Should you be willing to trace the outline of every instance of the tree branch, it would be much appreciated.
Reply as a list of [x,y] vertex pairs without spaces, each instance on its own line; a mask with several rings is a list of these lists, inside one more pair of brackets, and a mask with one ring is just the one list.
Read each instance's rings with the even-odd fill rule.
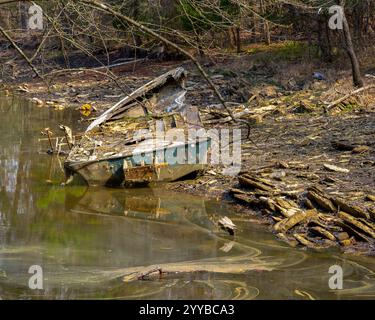
[[27,63],[35,74],[36,74],[36,76],[43,80],[44,80],[43,77],[38,71],[31,61],[25,54],[18,46],[3,28],[0,25],[0,31],[4,36],[18,52]]
[[80,2],[84,3],[111,14],[116,17],[123,20],[132,25],[143,32],[152,36],[158,39],[167,45],[175,49],[184,55],[192,61],[202,76],[207,82],[214,92],[216,96],[230,116],[234,122],[238,121],[233,115],[230,109],[228,108],[224,99],[217,88],[203,68],[197,59],[191,54],[187,51],[176,44],[140,23],[127,16],[116,11],[111,7],[107,5],[100,1],[94,0],[80,0]]

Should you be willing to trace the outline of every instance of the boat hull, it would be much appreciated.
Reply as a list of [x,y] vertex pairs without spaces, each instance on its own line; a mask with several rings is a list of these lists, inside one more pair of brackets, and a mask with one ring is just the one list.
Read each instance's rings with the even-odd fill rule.
[[[65,162],[65,169],[68,180],[72,175],[77,174],[81,176],[89,186],[127,186],[146,185],[151,183],[164,182],[172,182],[183,178],[197,171],[204,169],[207,162],[207,156],[210,145],[210,138],[196,143],[189,143],[183,144],[177,147],[161,149],[143,153],[142,161],[138,158],[139,154],[90,161],[76,162]],[[176,158],[178,154],[183,155],[180,164]],[[158,160],[161,154],[164,161]]]
[[204,164],[177,164],[171,165],[167,164],[138,166],[139,167],[126,168],[126,159],[122,158],[118,159],[113,159],[94,162],[83,165],[79,168],[75,168],[68,165],[66,167],[67,172],[77,174],[83,178],[89,186],[127,186],[146,185],[151,183],[164,182],[173,182],[205,168]]

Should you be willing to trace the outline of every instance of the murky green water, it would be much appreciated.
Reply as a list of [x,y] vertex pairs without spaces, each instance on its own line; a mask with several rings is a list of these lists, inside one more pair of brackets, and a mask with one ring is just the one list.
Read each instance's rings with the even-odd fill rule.
[[[12,97],[0,99],[0,298],[5,299],[80,299],[84,298],[115,299],[343,299],[359,298],[366,299],[375,298],[375,258],[345,256],[336,251],[320,253],[298,249],[293,249],[275,240],[274,236],[248,218],[231,212],[225,204],[182,194],[174,194],[152,189],[130,190],[98,188],[93,189],[78,185],[66,187],[59,185],[63,181],[62,160],[40,152],[40,131],[47,126],[58,133],[58,124],[75,125],[77,116],[67,111],[54,111],[33,106]],[[330,290],[328,284],[330,266],[335,264],[344,267],[344,290]],[[43,270],[43,290],[30,290],[28,284],[30,275],[28,271],[31,265],[40,265]],[[234,239],[218,229],[216,221],[223,215],[229,216],[240,228]],[[149,270],[153,266],[159,266],[168,273],[161,278],[152,275],[149,280],[136,280],[139,273]]]

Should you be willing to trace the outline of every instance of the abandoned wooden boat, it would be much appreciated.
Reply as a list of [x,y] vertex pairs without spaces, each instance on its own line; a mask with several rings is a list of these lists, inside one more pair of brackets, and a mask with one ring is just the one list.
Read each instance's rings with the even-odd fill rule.
[[90,124],[80,141],[76,143],[70,152],[64,164],[68,180],[75,174],[79,174],[89,185],[108,185],[112,186],[146,184],[154,182],[168,182],[177,180],[204,168],[211,139],[205,136],[189,137],[191,130],[202,128],[197,107],[185,104],[184,98],[186,93],[185,86],[186,73],[183,68],[177,68],[151,81],[120,101],[101,115]]

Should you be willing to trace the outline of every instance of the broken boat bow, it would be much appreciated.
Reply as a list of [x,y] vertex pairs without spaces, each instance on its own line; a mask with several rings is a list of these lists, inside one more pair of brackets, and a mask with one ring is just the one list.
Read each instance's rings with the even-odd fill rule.
[[123,185],[146,184],[153,182],[175,181],[205,167],[201,160],[206,158],[210,142],[209,138],[205,136],[191,139],[188,135],[189,129],[202,128],[198,108],[185,103],[185,93],[186,71],[182,68],[177,68],[158,77],[131,93],[102,114],[89,125],[82,138],[72,149],[64,164],[67,176],[71,177],[75,173],[79,174],[89,185]]

